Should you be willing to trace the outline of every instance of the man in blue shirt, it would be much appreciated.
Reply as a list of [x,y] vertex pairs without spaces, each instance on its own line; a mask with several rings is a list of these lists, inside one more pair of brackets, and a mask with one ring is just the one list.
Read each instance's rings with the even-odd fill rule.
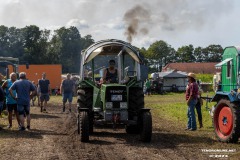
[[[43,73],[42,75],[42,79],[39,80],[38,83],[39,90],[40,94],[41,108],[41,112],[44,112],[42,111],[46,112],[47,103],[49,100],[50,99],[49,94],[51,90],[50,87],[50,82],[47,78],[46,80],[46,73]],[[43,107],[43,103],[44,101],[44,105]]]
[[[20,118],[21,127],[18,129],[22,131],[25,130],[24,119],[24,114],[26,114],[27,118],[27,129],[30,129],[30,96],[34,95],[36,91],[34,86],[30,81],[26,80],[26,74],[25,72],[21,72],[19,75],[20,80],[18,80],[15,82],[13,84],[10,88],[9,91],[11,95],[17,102],[17,110],[19,114],[19,120]],[[13,91],[14,90],[16,90],[16,96],[14,96]]]
[[[17,79],[17,77],[16,73],[12,72],[10,75],[10,79],[8,79],[3,83],[2,87],[5,91],[6,95],[6,102],[8,114],[8,118],[9,122],[8,128],[11,128],[12,126],[12,121],[13,111],[14,109],[14,113],[15,113],[18,124],[20,124],[19,118],[17,110],[17,104],[16,100],[13,99],[9,92],[9,89],[12,85]],[[14,89],[13,94],[15,96],[16,96],[16,92]]]

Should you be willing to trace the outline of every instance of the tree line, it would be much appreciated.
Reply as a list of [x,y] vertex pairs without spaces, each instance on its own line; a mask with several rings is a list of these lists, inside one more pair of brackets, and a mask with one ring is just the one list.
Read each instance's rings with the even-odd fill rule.
[[31,64],[62,64],[63,74],[68,72],[73,73],[78,73],[80,66],[80,54],[81,50],[86,48],[91,45],[94,41],[90,34],[82,37],[76,27],[70,27],[68,28],[62,27],[53,31],[45,29],[41,30],[38,26],[32,25],[24,27],[25,28],[8,27],[1,25],[0,28],[0,56],[7,57],[12,57],[19,58],[20,64],[28,63]]
[[[39,64],[61,64],[63,69],[63,73],[78,73],[80,66],[80,52],[85,49],[89,46],[95,42],[91,35],[87,35],[82,37],[78,29],[72,26],[68,28],[62,27],[53,31],[45,29],[41,29],[37,26],[33,25],[27,26],[23,28],[9,27],[2,25],[0,27],[0,56],[7,57],[12,57],[19,58],[20,63]],[[169,63],[180,62],[217,62],[221,61],[221,55],[224,49],[219,45],[210,45],[206,48],[200,47],[194,48],[193,45],[182,46],[176,50],[163,40],[159,40],[151,44],[148,49],[143,48],[137,48],[141,54],[145,57],[144,60],[145,64],[149,67],[149,72],[160,71],[162,67]]]
[[176,50],[170,45],[166,42],[162,40],[152,43],[148,49],[142,48],[139,50],[141,54],[145,57],[144,63],[148,65],[150,70],[150,72],[161,71],[162,67],[169,63],[182,62],[220,62],[222,57],[223,49],[221,45],[217,45],[213,44],[206,47],[200,47],[194,48],[192,44],[180,47]]

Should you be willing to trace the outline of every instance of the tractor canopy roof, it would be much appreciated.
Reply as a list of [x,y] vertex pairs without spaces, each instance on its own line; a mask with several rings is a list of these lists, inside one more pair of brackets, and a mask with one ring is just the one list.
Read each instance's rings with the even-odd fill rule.
[[112,39],[108,39],[110,40],[105,40],[99,41],[93,44],[85,50],[84,50],[82,54],[84,59],[83,60],[83,65],[89,62],[97,56],[100,55],[117,55],[122,52],[124,54],[129,54],[136,62],[141,63],[142,61],[137,50],[129,43],[120,40]]

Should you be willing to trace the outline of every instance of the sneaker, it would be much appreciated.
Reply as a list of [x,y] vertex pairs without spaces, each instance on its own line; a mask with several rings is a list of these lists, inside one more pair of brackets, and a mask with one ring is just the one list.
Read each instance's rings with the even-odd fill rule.
[[30,126],[27,126],[27,130],[30,130]]
[[7,127],[8,129],[12,128],[12,125],[8,125]]
[[19,131],[25,131],[25,127],[21,127],[20,126]]
[[63,106],[63,112],[65,112],[65,106]]
[[193,128],[189,129],[189,131],[196,131],[198,129],[194,129]]
[[41,108],[40,111],[41,112],[43,112],[43,106],[39,107]]

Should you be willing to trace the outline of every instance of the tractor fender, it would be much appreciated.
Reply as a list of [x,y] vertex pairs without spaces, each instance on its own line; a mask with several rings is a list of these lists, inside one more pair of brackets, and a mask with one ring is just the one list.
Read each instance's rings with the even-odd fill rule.
[[218,102],[222,99],[226,99],[230,101],[231,102],[239,101],[236,95],[236,92],[232,91],[233,92],[224,92],[218,91],[220,92],[216,92],[216,93],[212,99],[211,102]]

